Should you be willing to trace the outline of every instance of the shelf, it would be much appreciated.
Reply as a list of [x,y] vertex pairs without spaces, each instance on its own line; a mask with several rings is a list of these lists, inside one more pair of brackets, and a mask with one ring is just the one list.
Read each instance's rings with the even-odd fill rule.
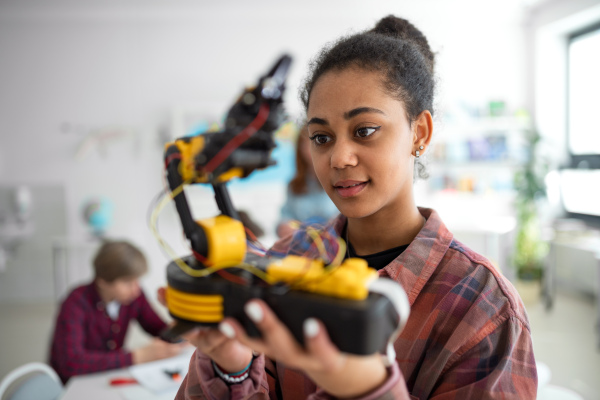
[[440,161],[432,160],[428,166],[432,168],[500,168],[515,168],[522,167],[524,163],[521,163],[515,160],[491,160],[487,161],[483,160],[469,161],[454,162],[450,161]]
[[480,137],[483,134],[488,134],[503,132],[504,134],[522,132],[522,131],[532,129],[532,125],[530,120],[526,118],[510,117],[485,117],[476,119],[452,122],[443,122],[438,125],[437,133],[439,134],[438,138],[441,140],[444,138],[450,138],[453,140],[459,137],[471,137],[476,136]]

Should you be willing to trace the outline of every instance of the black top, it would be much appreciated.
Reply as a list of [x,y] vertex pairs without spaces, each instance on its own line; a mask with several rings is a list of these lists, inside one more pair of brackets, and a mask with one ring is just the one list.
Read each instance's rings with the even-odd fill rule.
[[364,259],[370,267],[379,270],[385,267],[402,253],[409,245],[403,245],[376,253],[368,255],[357,255],[352,246],[348,240],[347,244],[348,248],[348,253],[349,257],[356,257]]

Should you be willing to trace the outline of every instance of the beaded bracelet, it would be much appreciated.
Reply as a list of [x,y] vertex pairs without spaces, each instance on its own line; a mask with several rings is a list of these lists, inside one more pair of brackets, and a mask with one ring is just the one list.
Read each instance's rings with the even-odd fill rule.
[[254,357],[247,366],[242,370],[238,372],[234,373],[230,373],[228,374],[222,371],[214,361],[212,361],[213,368],[217,375],[228,384],[234,384],[239,383],[243,381],[249,377],[249,370],[252,364]]

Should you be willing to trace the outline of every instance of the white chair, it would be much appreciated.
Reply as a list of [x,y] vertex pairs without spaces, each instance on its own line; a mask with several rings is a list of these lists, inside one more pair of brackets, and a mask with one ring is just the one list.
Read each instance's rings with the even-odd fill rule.
[[29,400],[33,399],[40,400],[55,400],[59,398],[63,391],[63,384],[54,370],[49,366],[43,363],[33,362],[21,366],[15,369],[5,376],[0,383],[0,400]]
[[537,361],[536,365],[538,376],[538,391],[536,400],[585,400],[582,396],[575,392],[569,389],[551,384],[549,383],[552,376],[551,370],[547,364]]

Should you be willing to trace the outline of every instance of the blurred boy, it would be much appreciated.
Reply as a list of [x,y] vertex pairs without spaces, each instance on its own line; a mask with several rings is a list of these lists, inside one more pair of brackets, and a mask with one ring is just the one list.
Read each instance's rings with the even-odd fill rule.
[[144,330],[153,336],[157,336],[167,325],[152,309],[139,285],[138,278],[148,271],[146,259],[139,249],[124,241],[105,242],[96,254],[94,261],[95,278],[91,283],[74,289],[63,302],[58,315],[51,347],[50,363],[65,383],[72,376],[125,367],[132,365],[174,356],[180,352],[182,346],[167,343],[155,338],[150,344],[132,351],[124,350],[123,346],[129,324],[132,319],[136,319]]

